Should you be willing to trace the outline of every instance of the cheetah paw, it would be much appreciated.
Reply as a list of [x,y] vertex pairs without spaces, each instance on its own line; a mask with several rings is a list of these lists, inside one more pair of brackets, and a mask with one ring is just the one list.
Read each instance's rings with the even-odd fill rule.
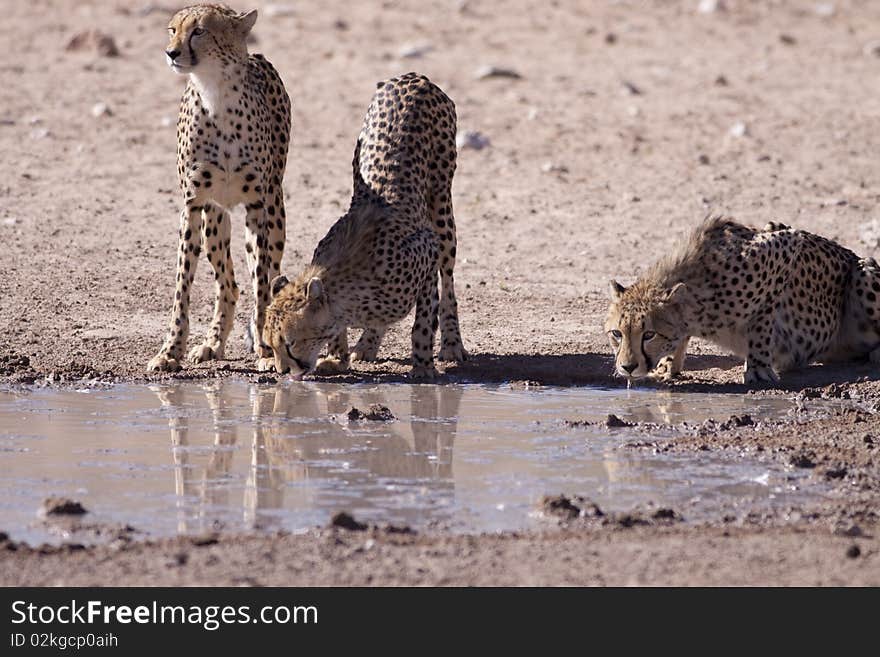
[[212,346],[207,342],[192,349],[189,354],[189,360],[196,364],[205,362],[211,360],[217,360],[222,359],[224,350],[222,346]]
[[671,359],[660,360],[658,364],[650,374],[650,378],[664,382],[669,382],[676,378],[679,374],[674,369],[673,363]]
[[319,375],[330,375],[343,373],[349,370],[349,365],[348,361],[334,357],[327,357],[319,360],[315,368],[315,373]]
[[747,385],[754,384],[761,382],[770,383],[779,383],[779,378],[772,368],[764,366],[756,366],[750,367],[746,364],[746,369],[743,378],[743,383]]
[[377,360],[378,348],[359,348],[356,346],[351,355],[350,360],[354,361],[373,362]]
[[439,374],[434,366],[413,366],[410,372],[409,377],[410,379],[418,381],[433,381]]
[[257,359],[256,363],[256,367],[257,371],[264,372],[271,371],[275,368],[275,363],[274,358],[261,357]]
[[461,343],[459,343],[454,345],[442,346],[438,356],[440,360],[445,361],[463,362],[468,360],[468,354]]
[[177,359],[164,352],[158,354],[150,360],[147,366],[147,371],[152,372],[175,372],[180,370],[181,366]]

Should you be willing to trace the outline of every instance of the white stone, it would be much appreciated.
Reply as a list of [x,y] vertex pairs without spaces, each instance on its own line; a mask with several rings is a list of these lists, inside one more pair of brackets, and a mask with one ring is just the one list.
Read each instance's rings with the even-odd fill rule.
[[96,118],[107,117],[114,115],[106,103],[102,102],[98,102],[91,108],[91,112],[92,116]]
[[729,133],[732,137],[740,138],[744,137],[748,135],[748,129],[745,123],[740,121],[736,123],[730,128]]
[[267,17],[279,17],[293,15],[296,10],[292,4],[284,3],[278,3],[274,4],[270,4],[265,7],[264,12]]
[[434,49],[433,45],[429,43],[421,43],[419,44],[411,44],[403,46],[398,52],[399,57],[409,59],[417,59],[422,57]]

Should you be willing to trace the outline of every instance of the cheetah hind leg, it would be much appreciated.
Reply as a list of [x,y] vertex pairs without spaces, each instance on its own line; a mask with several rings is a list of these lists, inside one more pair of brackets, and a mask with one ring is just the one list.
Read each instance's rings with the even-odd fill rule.
[[[880,266],[874,258],[864,258],[859,260],[854,269],[851,279],[851,285],[849,297],[853,308],[857,309],[858,316],[866,320],[860,328],[862,343],[876,344],[877,337],[880,333]],[[868,352],[869,361],[880,365],[880,344]]]
[[409,376],[412,380],[421,381],[429,381],[435,379],[438,373],[435,367],[433,357],[433,345],[438,326],[438,312],[439,298],[436,277],[429,277],[416,303],[416,316],[412,331],[412,368]]
[[385,329],[365,328],[353,350],[351,360],[370,362],[377,360],[378,351],[385,333]]

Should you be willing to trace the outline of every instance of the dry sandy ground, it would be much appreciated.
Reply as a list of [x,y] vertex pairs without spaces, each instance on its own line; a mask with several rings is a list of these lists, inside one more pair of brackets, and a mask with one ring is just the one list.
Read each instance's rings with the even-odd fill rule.
[[[460,130],[478,130],[491,140],[490,148],[461,151],[454,191],[460,246],[456,274],[464,339],[475,359],[446,372],[468,380],[529,379],[547,383],[611,383],[609,354],[601,329],[608,277],[629,282],[711,210],[760,225],[773,218],[838,239],[861,254],[877,256],[880,149],[880,5],[836,0],[829,16],[808,2],[725,2],[726,10],[700,14],[697,0],[677,2],[329,2],[302,0],[274,17],[263,2],[254,46],[278,67],[294,103],[293,142],[284,186],[290,222],[283,269],[290,272],[305,264],[318,240],[349,202],[351,150],[376,81],[410,70],[426,73],[457,102]],[[165,24],[176,6],[133,2],[34,0],[4,7],[0,80],[0,375],[7,383],[92,377],[137,380],[163,337],[173,290],[177,216],[174,119],[183,83],[164,64]],[[844,463],[833,502],[784,518],[761,520],[729,532],[722,527],[576,528],[549,536],[407,538],[402,546],[381,538],[351,566],[353,539],[337,545],[324,536],[232,538],[200,551],[216,560],[182,571],[161,565],[176,543],[58,554],[19,549],[0,559],[0,581],[7,583],[220,583],[245,563],[260,583],[878,583],[877,531],[878,473],[872,415],[786,431],[738,429],[785,459],[807,435],[817,463]],[[788,390],[839,383],[825,394],[861,395],[869,406],[880,398],[873,367],[814,368],[785,382]],[[695,344],[690,388],[736,389],[739,365],[706,345]],[[241,339],[252,299],[244,293],[226,362],[186,369],[181,376],[253,375]],[[394,330],[370,376],[394,379],[406,371],[408,326]],[[74,34],[94,27],[115,37],[120,57],[64,49]],[[195,285],[193,338],[199,339],[210,316],[210,274],[203,262]],[[522,78],[476,79],[483,64],[515,69]],[[709,449],[731,447],[730,430],[704,437]],[[325,566],[304,576],[296,563],[301,551]],[[237,271],[245,272],[242,239],[234,243]],[[419,59],[400,55],[409,46],[430,47]],[[858,525],[864,537],[839,536],[849,522]],[[112,115],[93,117],[95,103],[105,103]],[[844,556],[854,540],[860,542],[861,557]],[[701,449],[684,439],[675,449]]]

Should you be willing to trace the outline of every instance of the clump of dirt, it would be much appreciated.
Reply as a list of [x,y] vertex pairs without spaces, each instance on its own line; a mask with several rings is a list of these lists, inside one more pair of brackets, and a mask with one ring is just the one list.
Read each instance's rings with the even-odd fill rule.
[[604,425],[609,428],[619,428],[632,427],[636,426],[635,424],[625,421],[613,414],[609,414],[604,422]]
[[30,360],[28,356],[16,354],[8,354],[0,355],[0,375],[8,376],[30,368]]
[[330,521],[330,526],[332,527],[344,529],[350,531],[364,531],[368,529],[368,525],[358,521],[350,514],[344,511],[342,511],[335,514]]
[[39,512],[42,516],[77,516],[86,514],[88,511],[82,504],[77,501],[61,497],[51,497],[44,500]]
[[543,496],[540,502],[540,508],[545,515],[559,517],[566,520],[572,520],[579,517],[599,518],[605,516],[605,513],[594,503],[580,496],[569,497],[564,495]]
[[833,383],[827,386],[816,388],[806,388],[800,391],[795,395],[795,399],[799,400],[822,399],[851,399],[851,392],[847,386],[837,383]]
[[198,547],[205,547],[219,543],[219,534],[216,532],[209,532],[209,533],[193,536],[191,540],[192,545]]
[[380,404],[371,404],[366,413],[355,407],[351,408],[347,415],[350,422],[360,421],[364,420],[371,421],[379,421],[386,422],[395,420],[396,418],[388,407]]
[[789,460],[789,464],[796,468],[807,469],[811,469],[816,467],[816,461],[815,463],[816,454],[812,451],[802,451],[791,456]]
[[629,528],[637,526],[658,525],[668,524],[683,521],[682,516],[671,508],[662,507],[651,511],[636,510],[619,514],[613,514],[606,520],[606,524],[614,524],[624,528]]
[[834,480],[841,479],[845,478],[848,473],[848,468],[841,464],[840,464],[827,468],[824,472],[824,477],[829,480]]
[[112,36],[98,30],[87,30],[76,34],[71,38],[66,47],[66,51],[94,52],[105,57],[118,57],[120,52]]

